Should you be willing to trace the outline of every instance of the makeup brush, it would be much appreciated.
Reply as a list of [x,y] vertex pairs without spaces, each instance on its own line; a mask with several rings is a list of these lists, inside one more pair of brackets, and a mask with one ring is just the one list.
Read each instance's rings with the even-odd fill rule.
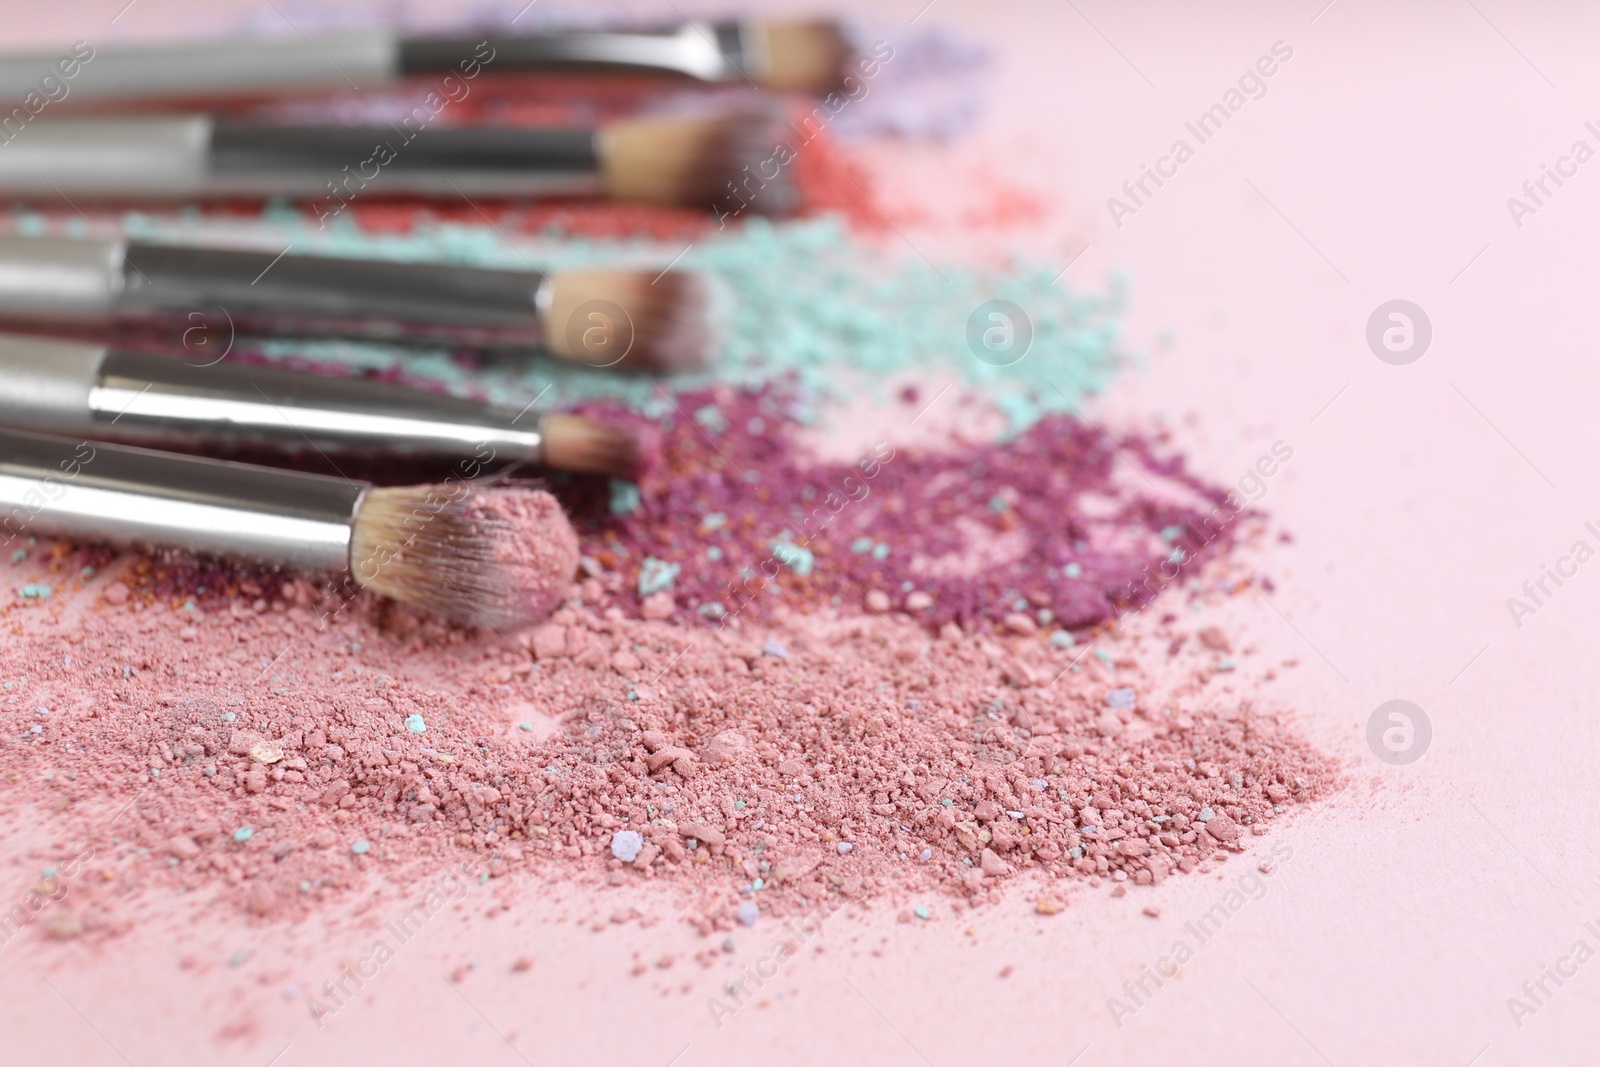
[[0,526],[10,538],[26,533],[144,548],[175,549],[304,573],[353,578],[362,587],[429,610],[458,623],[506,629],[537,621],[557,606],[578,562],[577,536],[555,499],[541,490],[509,487],[481,488],[466,481],[385,489],[337,478],[0,429]]
[[764,104],[715,114],[633,117],[593,127],[432,126],[320,126],[235,121],[202,114],[89,118],[44,116],[0,149],[0,196],[12,198],[60,195],[69,199],[158,200],[227,197],[316,197],[311,206],[322,220],[333,216],[357,196],[498,197],[592,196],[725,212],[744,207],[772,215],[794,210],[799,200],[788,168],[778,161],[779,143],[793,139],[779,108]]
[[330,453],[452,459],[473,458],[482,463],[537,464],[560,470],[616,476],[635,475],[642,459],[636,436],[576,415],[553,413],[525,417],[514,410],[382,382],[337,378],[230,361],[200,367],[175,356],[21,335],[0,335],[0,426],[148,446],[210,451],[247,445],[299,452],[309,447]]
[[161,326],[184,331],[197,327],[270,335],[336,335],[389,340],[434,341],[492,348],[541,348],[550,355],[592,366],[667,373],[699,369],[708,364],[713,343],[707,286],[699,274],[677,271],[596,270],[543,272],[311,256],[128,241],[113,243],[69,238],[0,236],[0,321],[49,327]]
[[70,51],[0,55],[0,97],[21,99],[32,90],[54,99],[57,92],[94,100],[170,99],[370,88],[410,76],[453,75],[471,79],[486,71],[496,74],[543,72],[626,72],[676,75],[706,82],[748,82],[778,92],[825,93],[841,84],[852,50],[837,22],[817,20],[789,22],[694,22],[659,30],[557,31],[460,36],[404,36],[392,31],[345,32],[274,38],[223,40],[154,46],[94,47],[81,43]]

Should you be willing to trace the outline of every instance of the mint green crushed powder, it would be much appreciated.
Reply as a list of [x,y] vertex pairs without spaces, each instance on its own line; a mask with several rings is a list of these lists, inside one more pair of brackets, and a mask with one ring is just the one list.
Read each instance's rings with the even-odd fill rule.
[[[1018,432],[1046,412],[1067,410],[1107,384],[1119,366],[1120,282],[1105,296],[1076,295],[1054,280],[1059,265],[1015,262],[1009,268],[983,271],[888,254],[851,236],[842,221],[830,217],[783,223],[760,220],[697,240],[677,265],[708,273],[717,282],[724,355],[713,372],[683,376],[673,383],[685,388],[717,381],[752,385],[790,374],[802,385],[802,395],[820,399],[879,387],[886,376],[912,370],[984,387]],[[168,218],[129,212],[122,221],[130,237],[179,240],[233,238],[301,253],[515,268],[573,268],[598,264],[661,267],[682,251],[681,245],[520,234],[514,247],[490,227],[420,222],[410,234],[365,234],[347,217],[321,230],[287,206],[269,207],[260,219],[231,222],[182,213]],[[653,416],[670,410],[648,379],[599,372],[540,358],[495,361],[473,372],[461,366],[442,348],[417,350],[369,342],[276,340],[261,345],[267,356],[291,356],[362,368],[387,368],[404,361],[408,373],[518,407],[552,384],[543,405],[599,396],[618,397]],[[1035,333],[1027,356],[1011,366],[998,367],[975,358],[967,346],[967,319],[979,304],[992,299],[1010,300],[1026,310]]]

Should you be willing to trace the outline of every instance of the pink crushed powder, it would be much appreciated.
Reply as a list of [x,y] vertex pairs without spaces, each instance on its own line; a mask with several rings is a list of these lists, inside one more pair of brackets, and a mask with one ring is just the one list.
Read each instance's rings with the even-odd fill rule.
[[151,595],[162,570],[141,557],[106,558],[98,574],[69,578],[81,558],[65,549],[12,565],[16,584],[50,578],[56,592],[3,607],[14,636],[0,648],[0,792],[9,810],[39,812],[62,863],[91,846],[95,865],[117,864],[118,878],[82,877],[49,920],[59,937],[118,930],[141,894],[216,889],[255,916],[296,918],[381,871],[391,882],[413,882],[472,859],[494,876],[531,876],[595,887],[649,879],[681,891],[703,932],[841,897],[894,905],[931,893],[963,905],[997,900],[1005,888],[1066,880],[1039,904],[1048,913],[1075,881],[1105,876],[1144,885],[1236,853],[1297,807],[1329,793],[1338,778],[1330,762],[1288,733],[1283,717],[1218,697],[1210,641],[1184,642],[1172,616],[1141,620],[1146,636],[1102,637],[1098,649],[1058,648],[1036,636],[968,634],[952,624],[933,637],[903,616],[778,615],[768,624],[712,629],[628,617],[609,600],[624,576],[605,572],[581,581],[548,623],[514,637],[456,629],[365,593],[345,604],[295,580],[270,587],[236,577],[244,596],[203,606]]

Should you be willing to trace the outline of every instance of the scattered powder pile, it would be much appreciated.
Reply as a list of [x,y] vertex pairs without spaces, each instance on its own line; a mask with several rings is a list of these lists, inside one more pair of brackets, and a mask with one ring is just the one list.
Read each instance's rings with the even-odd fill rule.
[[[634,242],[543,236],[510,246],[476,214],[453,221],[419,221],[403,232],[377,232],[339,219],[323,230],[292,212],[270,211],[260,220],[165,218],[130,213],[120,220],[124,231],[144,239],[183,241],[226,234],[275,251],[291,243],[297,252],[522,269],[532,263],[553,270],[634,264],[660,269],[669,262],[710,275],[721,291],[722,358],[713,370],[674,382],[676,389],[717,381],[752,387],[784,375],[820,399],[883,392],[883,381],[908,372],[962,381],[985,389],[1018,430],[1046,412],[1062,412],[1108,385],[1119,367],[1120,288],[1101,296],[1070,293],[1055,279],[1060,266],[1018,260],[989,268],[943,265],[892,255],[858,237],[836,216],[781,224],[758,218],[713,234]],[[254,345],[240,337],[233,350],[260,352],[272,358],[426,379],[519,408],[536,398],[618,397],[647,412],[660,405],[655,380],[598,371],[554,359],[460,359],[445,349],[325,340],[275,340]],[[1010,300],[1026,313],[1032,337],[1025,358],[1005,367],[976,358],[969,346],[969,317],[992,299]],[[18,228],[93,234],[76,216],[57,226],[37,217]]]
[[[1214,520],[1226,493],[1187,474],[1180,460],[1157,459],[1146,439],[1113,440],[1103,430],[1065,415],[1046,415],[1011,441],[931,451],[878,447],[853,464],[810,462],[795,437],[805,413],[792,394],[773,387],[749,392],[724,387],[678,395],[659,421],[659,463],[637,488],[613,482],[606,505],[614,513],[580,524],[592,538],[584,547],[602,566],[626,570],[630,580],[622,600],[631,615],[643,599],[664,592],[711,624],[732,613],[766,619],[780,605],[802,610],[829,603],[847,611],[903,608],[932,630],[952,621],[1006,625],[1022,633],[1076,630],[1103,623],[1125,606],[1138,606],[1165,583],[1156,570],[1167,563],[1168,577],[1232,546],[1240,524]],[[907,422],[926,400],[912,392],[881,415],[886,429]],[[572,494],[579,515],[596,507],[592,485]],[[614,419],[626,414],[595,408]]]
[[[216,885],[258,916],[299,915],[379,869],[400,882],[425,877],[475,855],[493,876],[518,871],[594,885],[650,877],[680,888],[707,932],[752,915],[788,913],[829,894],[904,902],[917,895],[992,902],[1016,874],[1151,882],[1241,850],[1247,838],[1332,787],[1330,764],[1285,732],[1281,719],[1217,697],[1207,649],[1190,645],[1165,690],[1134,661],[1131,638],[1074,672],[1069,652],[1036,638],[924,633],[903,618],[785,616],[766,626],[706,631],[586,607],[611,574],[586,579],[551,621],[513,639],[452,629],[369,595],[324,603],[307,583],[240,585],[218,613],[157,600],[119,558],[81,588],[56,576],[58,596],[7,607],[16,635],[0,649],[0,782],[10,811],[40,811],[65,857],[93,847],[94,862],[120,877],[83,876],[55,920],[71,932],[117,929],[132,894]],[[1142,663],[1180,654],[1166,623]]]
[[[1138,437],[1119,441],[1060,414],[1115,373],[1119,296],[1075,297],[1054,284],[1060,264],[941,269],[853,236],[880,223],[865,175],[824,133],[794,163],[810,220],[716,225],[699,212],[597,203],[427,203],[359,198],[322,230],[306,205],[226,205],[120,217],[122,232],[143,238],[244,237],[270,249],[507,267],[677,263],[713,275],[728,294],[726,359],[670,396],[654,383],[536,360],[472,360],[446,350],[335,342],[238,343],[235,352],[437,384],[520,407],[548,388],[561,402],[656,425],[661,459],[641,485],[562,479],[552,486],[578,513],[584,575],[548,622],[520,634],[456,629],[364,592],[347,599],[299,582],[210,564],[32,542],[12,558],[14,596],[0,606],[13,637],[0,646],[0,793],[9,811],[39,814],[60,857],[93,856],[49,921],[60,937],[120,927],[142,891],[214,888],[256,916],[296,917],[379,874],[409,885],[473,858],[493,877],[519,873],[594,887],[647,879],[677,887],[705,932],[797,911],[821,899],[995,901],[1004,887],[1107,877],[1142,885],[1223,859],[1337,782],[1331,764],[1288,733],[1283,719],[1219,691],[1218,638],[1189,643],[1170,615],[1138,618],[1150,641],[1085,633],[1116,613],[1119,591],[1165,559],[1188,566],[1202,547],[1187,533],[1220,497]],[[868,456],[877,468],[806,462],[796,434],[832,401],[880,392],[907,371],[980,385],[1012,427],[1008,443]],[[483,78],[448,116],[523,123],[603,117],[629,108],[627,83],[580,112],[554,103],[561,79],[493,89]],[[968,317],[996,297],[1020,304],[1032,323],[1028,357],[1002,368],[973,357]],[[838,128],[925,127],[928,112],[883,86],[894,115],[874,119],[871,97]],[[12,214],[18,232],[96,235],[89,219],[22,209]],[[776,574],[748,604],[730,602],[729,583]],[[1016,228],[1032,215],[1007,209],[977,224]]]

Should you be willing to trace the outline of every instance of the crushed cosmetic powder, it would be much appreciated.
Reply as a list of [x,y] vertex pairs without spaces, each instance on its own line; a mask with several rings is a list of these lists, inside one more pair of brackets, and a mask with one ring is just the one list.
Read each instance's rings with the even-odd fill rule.
[[234,575],[215,611],[153,595],[150,560],[115,556],[83,579],[79,554],[64,547],[12,566],[58,588],[49,601],[13,601],[4,608],[14,635],[0,650],[0,792],[12,812],[36,812],[66,855],[85,853],[116,878],[83,877],[50,921],[58,936],[123,929],[139,892],[209,888],[259,917],[300,916],[379,872],[404,883],[476,859],[490,877],[517,873],[599,887],[650,878],[682,890],[703,933],[802,909],[826,896],[892,902],[992,903],[1007,886],[1104,877],[1146,885],[1245,850],[1249,839],[1337,784],[1333,766],[1293,736],[1282,717],[1218,690],[1237,674],[1217,674],[1209,647],[1191,642],[1164,682],[1154,668],[1181,653],[1171,615],[1163,617],[1147,651],[1138,637],[1105,638],[1095,657],[1025,636],[928,635],[902,618],[785,614],[768,625],[713,631],[595,611],[581,603],[607,575],[586,579],[548,623],[515,637],[450,628],[372,596],[324,601],[310,585]]
[[[1085,396],[1105,389],[1124,362],[1119,324],[1124,294],[1119,280],[1103,296],[1068,291],[1055,279],[1060,267],[1020,258],[989,266],[933,264],[887,251],[857,235],[837,216],[781,224],[758,218],[715,234],[627,241],[539,234],[509,244],[477,216],[445,217],[434,211],[411,211],[404,231],[379,231],[342,220],[321,231],[292,211],[268,211],[259,218],[121,216],[121,229],[142,239],[180,241],[232,239],[254,247],[293,248],[304,253],[518,269],[580,269],[598,266],[675,267],[705,273],[716,285],[721,352],[714,368],[673,380],[675,390],[718,381],[751,387],[784,376],[817,401],[885,392],[887,380],[909,372],[983,387],[1017,432],[1047,412],[1072,412]],[[647,411],[658,400],[654,379],[610,373],[546,358],[485,358],[433,348],[338,340],[227,338],[219,323],[217,341],[232,340],[232,352],[435,382],[519,408],[536,399],[567,404],[584,397],[616,397]],[[990,300],[1010,301],[1026,316],[1011,325],[1027,334],[1027,348],[1017,360],[980,358],[971,336],[995,325],[982,309]],[[94,235],[81,217],[56,222],[30,215],[17,221],[19,230]]]
[[474,528],[487,534],[487,542],[493,546],[495,570],[505,575],[520,593],[521,602],[515,614],[523,618],[543,618],[559,605],[566,582],[551,582],[551,575],[573,576],[579,562],[579,540],[556,497],[542,490],[518,490],[507,487],[497,492],[474,492],[465,508]]
[[[775,386],[751,392],[723,387],[675,395],[652,427],[657,433],[657,462],[633,491],[601,490],[591,482],[554,485],[572,505],[591,557],[628,577],[618,595],[630,614],[662,593],[709,625],[738,614],[765,619],[781,606],[802,610],[830,604],[846,611],[903,609],[932,631],[952,622],[1044,634],[1085,629],[1140,607],[1207,557],[1228,552],[1245,526],[1225,504],[1227,493],[1190,475],[1179,458],[1157,456],[1158,441],[1130,436],[1117,441],[1100,428],[1065,415],[1046,415],[1012,440],[934,450],[897,449],[880,441],[853,463],[815,462],[796,438],[809,413],[794,395]],[[926,400],[912,390],[881,415],[886,430],[909,419]],[[587,410],[621,422],[629,413],[597,405]]]

